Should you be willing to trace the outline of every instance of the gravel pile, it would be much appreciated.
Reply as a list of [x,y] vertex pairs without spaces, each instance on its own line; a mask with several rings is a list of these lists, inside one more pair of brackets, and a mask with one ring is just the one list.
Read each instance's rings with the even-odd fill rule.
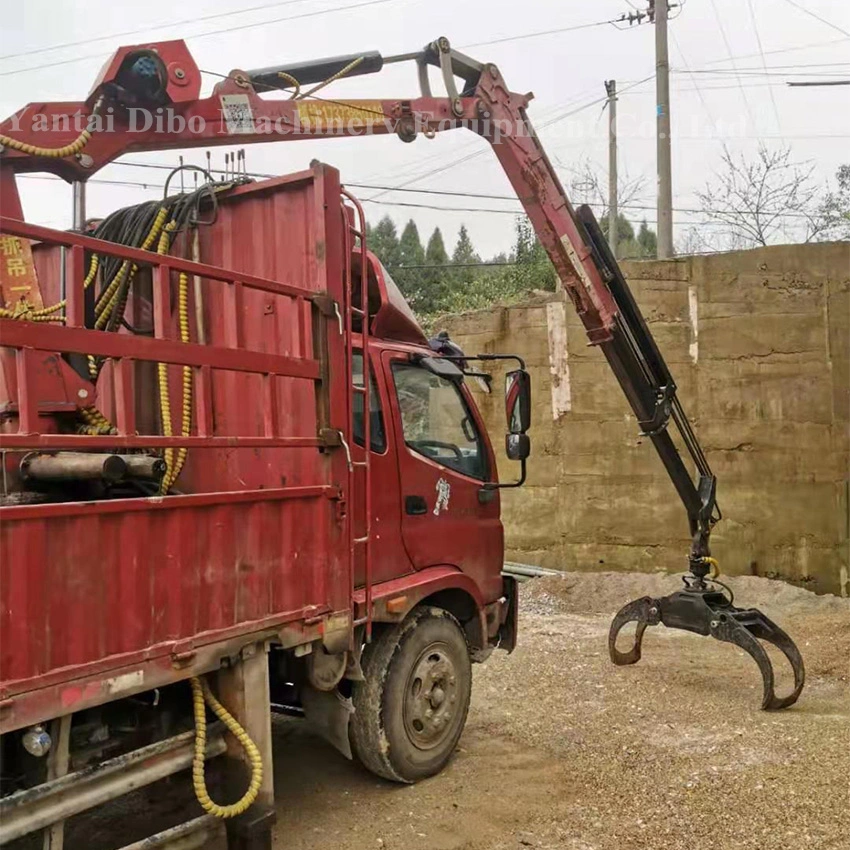
[[759,712],[761,686],[756,664],[741,650],[711,639],[659,627],[647,630],[642,661],[632,667],[616,668],[607,658],[606,637],[611,614],[624,603],[640,595],[661,596],[676,589],[678,580],[669,576],[613,573],[566,573],[522,585],[521,645],[511,657],[497,657],[478,672],[474,718],[489,717],[487,729],[556,759],[547,806],[535,814],[522,841],[515,834],[495,842],[465,845],[491,849],[528,846],[582,850],[620,850],[624,848],[671,848],[787,850],[849,850],[850,839],[850,600],[820,596],[779,582],[749,577],[729,579],[740,605],[760,607],[795,638],[804,656],[808,677],[807,687],[795,708],[776,713]]

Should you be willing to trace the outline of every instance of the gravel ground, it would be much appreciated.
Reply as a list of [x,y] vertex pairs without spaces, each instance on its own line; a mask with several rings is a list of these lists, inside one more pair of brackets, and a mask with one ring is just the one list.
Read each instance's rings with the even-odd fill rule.
[[[617,668],[607,658],[607,630],[612,615],[624,602],[641,595],[659,596],[675,590],[679,580],[661,575],[567,573],[522,584],[520,645],[511,656],[496,651],[486,665],[476,665],[472,708],[458,752],[443,774],[411,787],[380,781],[312,735],[299,720],[274,718],[277,815],[274,850],[652,850],[804,850],[850,850],[850,602],[759,578],[728,579],[741,604],[760,607],[795,638],[804,656],[809,681],[798,704],[778,714],[760,712],[761,684],[756,664],[735,646],[661,627],[646,630],[643,659],[633,667]],[[200,813],[185,774],[125,798],[120,807],[70,825],[65,846],[71,850],[109,850]],[[22,848],[42,847],[37,837],[12,845]]]
[[676,588],[677,580],[666,576],[623,574],[566,574],[523,584],[520,647],[510,656],[496,652],[486,665],[476,666],[472,710],[457,756],[440,776],[411,787],[383,783],[345,760],[293,722],[276,722],[276,786],[279,809],[274,846],[279,850],[418,850],[524,850],[616,850],[647,847],[732,850],[736,848],[846,850],[850,847],[850,600],[815,596],[807,591],[759,578],[729,579],[742,604],[759,606],[792,634],[806,658],[807,687],[796,707],[776,714],[758,711],[762,689],[756,665],[734,646],[660,627],[646,631],[643,660],[633,667],[615,668],[607,658],[606,637],[611,614],[624,602],[639,595],[662,595]]

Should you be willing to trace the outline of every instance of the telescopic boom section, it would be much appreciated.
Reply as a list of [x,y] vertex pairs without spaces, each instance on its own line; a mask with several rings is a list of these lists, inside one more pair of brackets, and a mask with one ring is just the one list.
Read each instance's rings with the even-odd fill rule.
[[[686,509],[693,541],[690,560],[692,570],[709,572],[703,560],[710,555],[708,543],[711,527],[720,517],[714,501],[716,482],[676,395],[676,385],[590,208],[584,205],[575,211],[527,118],[526,105],[529,98],[508,92],[492,65],[490,73],[483,73],[476,91],[493,126],[485,133],[515,190],[584,325],[591,343],[601,348],[633,410],[644,434],[649,435]],[[697,482],[692,478],[667,428],[671,417],[680,432],[682,442],[697,470]]]

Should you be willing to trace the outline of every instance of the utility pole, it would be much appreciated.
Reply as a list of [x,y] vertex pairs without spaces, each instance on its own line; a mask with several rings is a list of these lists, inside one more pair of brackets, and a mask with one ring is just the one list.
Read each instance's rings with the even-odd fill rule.
[[84,230],[86,219],[86,183],[82,181],[74,181],[72,184],[72,228],[80,232]]
[[655,25],[656,71],[657,127],[657,201],[658,259],[665,259],[673,256],[672,183],[671,154],[671,131],[668,42],[667,33],[669,0],[649,0],[649,14]]
[[609,111],[609,192],[608,215],[608,240],[610,249],[615,259],[618,255],[618,185],[617,162],[617,115],[616,80],[605,81],[605,86],[608,97],[607,104]]

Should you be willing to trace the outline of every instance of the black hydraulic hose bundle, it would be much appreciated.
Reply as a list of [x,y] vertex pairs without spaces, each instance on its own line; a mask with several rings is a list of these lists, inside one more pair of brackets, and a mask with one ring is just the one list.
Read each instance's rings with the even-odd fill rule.
[[[172,171],[166,181],[163,200],[147,202],[115,211],[100,222],[91,234],[96,238],[131,247],[156,251],[163,231],[168,228],[168,244],[172,244],[177,235],[197,225],[214,223],[217,212],[217,191],[220,187],[215,185],[207,172],[194,166],[183,166]],[[125,312],[137,265],[111,256],[97,259],[100,281],[91,312],[87,317],[87,327],[113,332],[122,326],[134,333],[151,334],[153,329],[136,329],[125,319]],[[167,191],[171,180],[177,172],[185,169],[200,170],[209,181],[191,192],[168,196]],[[102,359],[89,358],[89,376],[96,379],[102,365]],[[206,219],[201,219],[201,208],[208,203],[212,209],[212,215]]]

